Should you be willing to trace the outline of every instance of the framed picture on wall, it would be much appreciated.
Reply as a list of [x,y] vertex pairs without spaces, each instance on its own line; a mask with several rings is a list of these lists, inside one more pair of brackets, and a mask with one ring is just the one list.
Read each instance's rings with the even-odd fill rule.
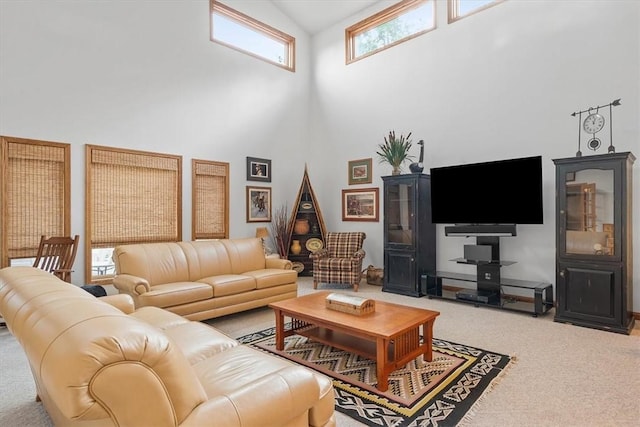
[[260,187],[246,186],[246,222],[271,222],[271,187]]
[[366,159],[353,160],[348,162],[348,184],[351,185],[364,184],[368,184],[372,183],[372,161],[371,157]]
[[342,221],[379,221],[379,188],[366,188],[364,189],[346,189],[342,190]]
[[249,181],[254,181],[271,182],[271,160],[251,157],[246,157],[246,166],[247,172],[246,179]]

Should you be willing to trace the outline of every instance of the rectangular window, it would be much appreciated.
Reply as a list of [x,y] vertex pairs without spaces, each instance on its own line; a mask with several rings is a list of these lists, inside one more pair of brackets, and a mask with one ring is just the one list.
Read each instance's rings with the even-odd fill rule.
[[87,264],[86,269],[86,283],[109,283],[114,272],[110,256],[112,248],[121,244],[180,241],[182,237],[182,156],[87,145],[86,150],[86,233],[87,239],[85,259]]
[[505,0],[448,0],[448,22],[451,23],[465,17],[486,9],[504,1]]
[[282,67],[290,71],[295,71],[295,38],[287,34],[254,19],[216,1],[210,0],[211,40],[226,46]]
[[2,239],[0,247],[0,268],[12,265],[32,265],[39,246],[41,235],[52,236],[70,236],[70,144],[9,137],[0,137],[2,157],[1,162],[0,216],[1,232]]
[[192,240],[229,238],[229,163],[192,159]]
[[346,29],[346,60],[347,64],[423,34],[436,28],[435,21],[435,0],[405,0],[390,7]]

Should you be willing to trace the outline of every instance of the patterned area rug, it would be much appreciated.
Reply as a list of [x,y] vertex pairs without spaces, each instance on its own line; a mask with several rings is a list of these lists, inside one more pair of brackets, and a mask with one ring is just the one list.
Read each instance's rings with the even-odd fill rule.
[[276,351],[275,346],[275,328],[270,328],[239,338],[240,342],[304,365],[332,377],[336,395],[336,410],[341,412],[369,426],[454,426],[470,415],[470,411],[491,388],[515,359],[512,357],[438,339],[433,340],[433,362],[425,362],[421,356],[389,376],[389,389],[384,393],[374,388],[377,382],[375,362],[330,346],[311,341],[304,337],[296,335],[285,338],[285,351]]

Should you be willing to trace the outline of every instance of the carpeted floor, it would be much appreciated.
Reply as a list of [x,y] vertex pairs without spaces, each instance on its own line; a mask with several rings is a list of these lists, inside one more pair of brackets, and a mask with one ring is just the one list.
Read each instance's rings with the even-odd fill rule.
[[[553,310],[546,315],[536,318],[528,315],[438,300],[408,297],[382,292],[380,287],[367,285],[364,281],[360,287],[359,296],[436,310],[441,313],[434,325],[434,335],[442,339],[517,357],[517,361],[494,389],[483,398],[481,402],[461,425],[477,427],[599,427],[603,426],[636,427],[640,418],[640,321],[629,336],[553,322]],[[13,427],[47,427],[51,425],[40,404],[35,402],[35,390],[26,358],[19,345],[5,328],[0,328],[0,426]],[[236,338],[274,325],[274,314],[269,308],[263,308],[208,321],[214,326]],[[339,412],[335,416],[340,427],[354,427],[364,425]],[[299,280],[299,295],[313,292],[310,279],[305,277]],[[351,293],[349,288],[336,286],[330,289]]]

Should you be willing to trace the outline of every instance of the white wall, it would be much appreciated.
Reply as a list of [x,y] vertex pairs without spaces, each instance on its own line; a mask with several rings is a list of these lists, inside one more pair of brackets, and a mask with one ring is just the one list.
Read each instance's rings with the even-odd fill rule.
[[[574,156],[577,150],[577,119],[569,115],[575,111],[622,98],[622,105],[614,109],[614,144],[618,152],[631,151],[640,157],[640,1],[509,1],[449,25],[446,18],[446,1],[438,0],[437,5],[437,29],[400,45],[345,66],[344,28],[387,6],[388,2],[369,9],[315,36],[312,40],[313,51],[312,138],[315,151],[311,165],[324,171],[324,180],[316,188],[329,228],[346,230],[357,229],[367,232],[365,264],[383,265],[382,223],[346,223],[340,219],[340,189],[348,187],[346,168],[348,160],[374,157],[374,186],[382,188],[381,176],[390,175],[390,166],[376,163],[376,148],[388,131],[413,132],[414,142],[425,139],[425,168],[536,155],[543,155],[544,225],[518,225],[518,237],[501,239],[502,258],[518,262],[502,269],[502,276],[555,283],[555,170],[552,159]],[[462,256],[463,245],[473,240],[444,236],[444,226],[438,226],[438,269],[474,273],[475,267],[451,263],[450,259]],[[634,211],[635,283],[634,310],[640,312],[640,159],[635,165]],[[585,147],[583,138],[583,155],[595,154]],[[608,146],[608,132],[603,134]],[[604,147],[597,154],[607,153]]]
[[[445,1],[437,0],[438,28],[432,32],[348,66],[344,64],[344,28],[391,4],[386,1],[310,38],[268,1],[233,0],[224,3],[297,37],[297,72],[291,73],[209,41],[208,1],[0,1],[0,135],[72,143],[72,232],[84,236],[84,143],[180,154],[183,158],[183,239],[191,236],[190,158],[226,161],[231,163],[231,237],[253,235],[258,224],[245,223],[245,174],[245,156],[273,159],[273,205],[291,204],[299,188],[305,161],[329,230],[364,230],[367,234],[365,264],[382,265],[382,223],[341,222],[341,189],[347,188],[347,161],[374,156],[377,145],[389,130],[413,132],[415,140],[425,139],[425,167],[535,155],[544,156],[545,225],[519,227],[517,237],[502,240],[502,256],[519,262],[503,271],[503,276],[555,282],[554,159],[575,155],[577,123],[570,112],[621,97],[623,105],[614,109],[616,151],[631,151],[640,156],[640,1],[509,1],[448,26]],[[640,160],[635,164],[635,286],[634,311],[640,311]],[[446,238],[438,227],[438,269],[457,270],[465,268],[447,261],[461,255],[464,238]],[[390,168],[374,161],[374,186],[381,187],[381,176],[390,174]],[[83,283],[84,256],[81,252],[75,265],[74,282]]]
[[[310,64],[308,35],[269,2],[227,1],[230,6],[295,36],[297,45],[296,73],[290,72],[209,41],[209,1],[33,1],[2,1],[0,5],[0,135],[70,143],[72,150],[72,234],[81,234],[81,246],[86,242],[84,227],[84,144],[94,144],[183,155],[183,240],[191,239],[191,158],[230,162],[231,237],[253,236],[259,223],[245,223],[245,185],[271,186],[274,207],[295,198],[303,174],[306,151],[297,149],[307,136]],[[273,179],[270,184],[246,181],[245,156],[272,159]],[[84,280],[84,254],[81,247],[75,264],[74,283],[82,284]]]

